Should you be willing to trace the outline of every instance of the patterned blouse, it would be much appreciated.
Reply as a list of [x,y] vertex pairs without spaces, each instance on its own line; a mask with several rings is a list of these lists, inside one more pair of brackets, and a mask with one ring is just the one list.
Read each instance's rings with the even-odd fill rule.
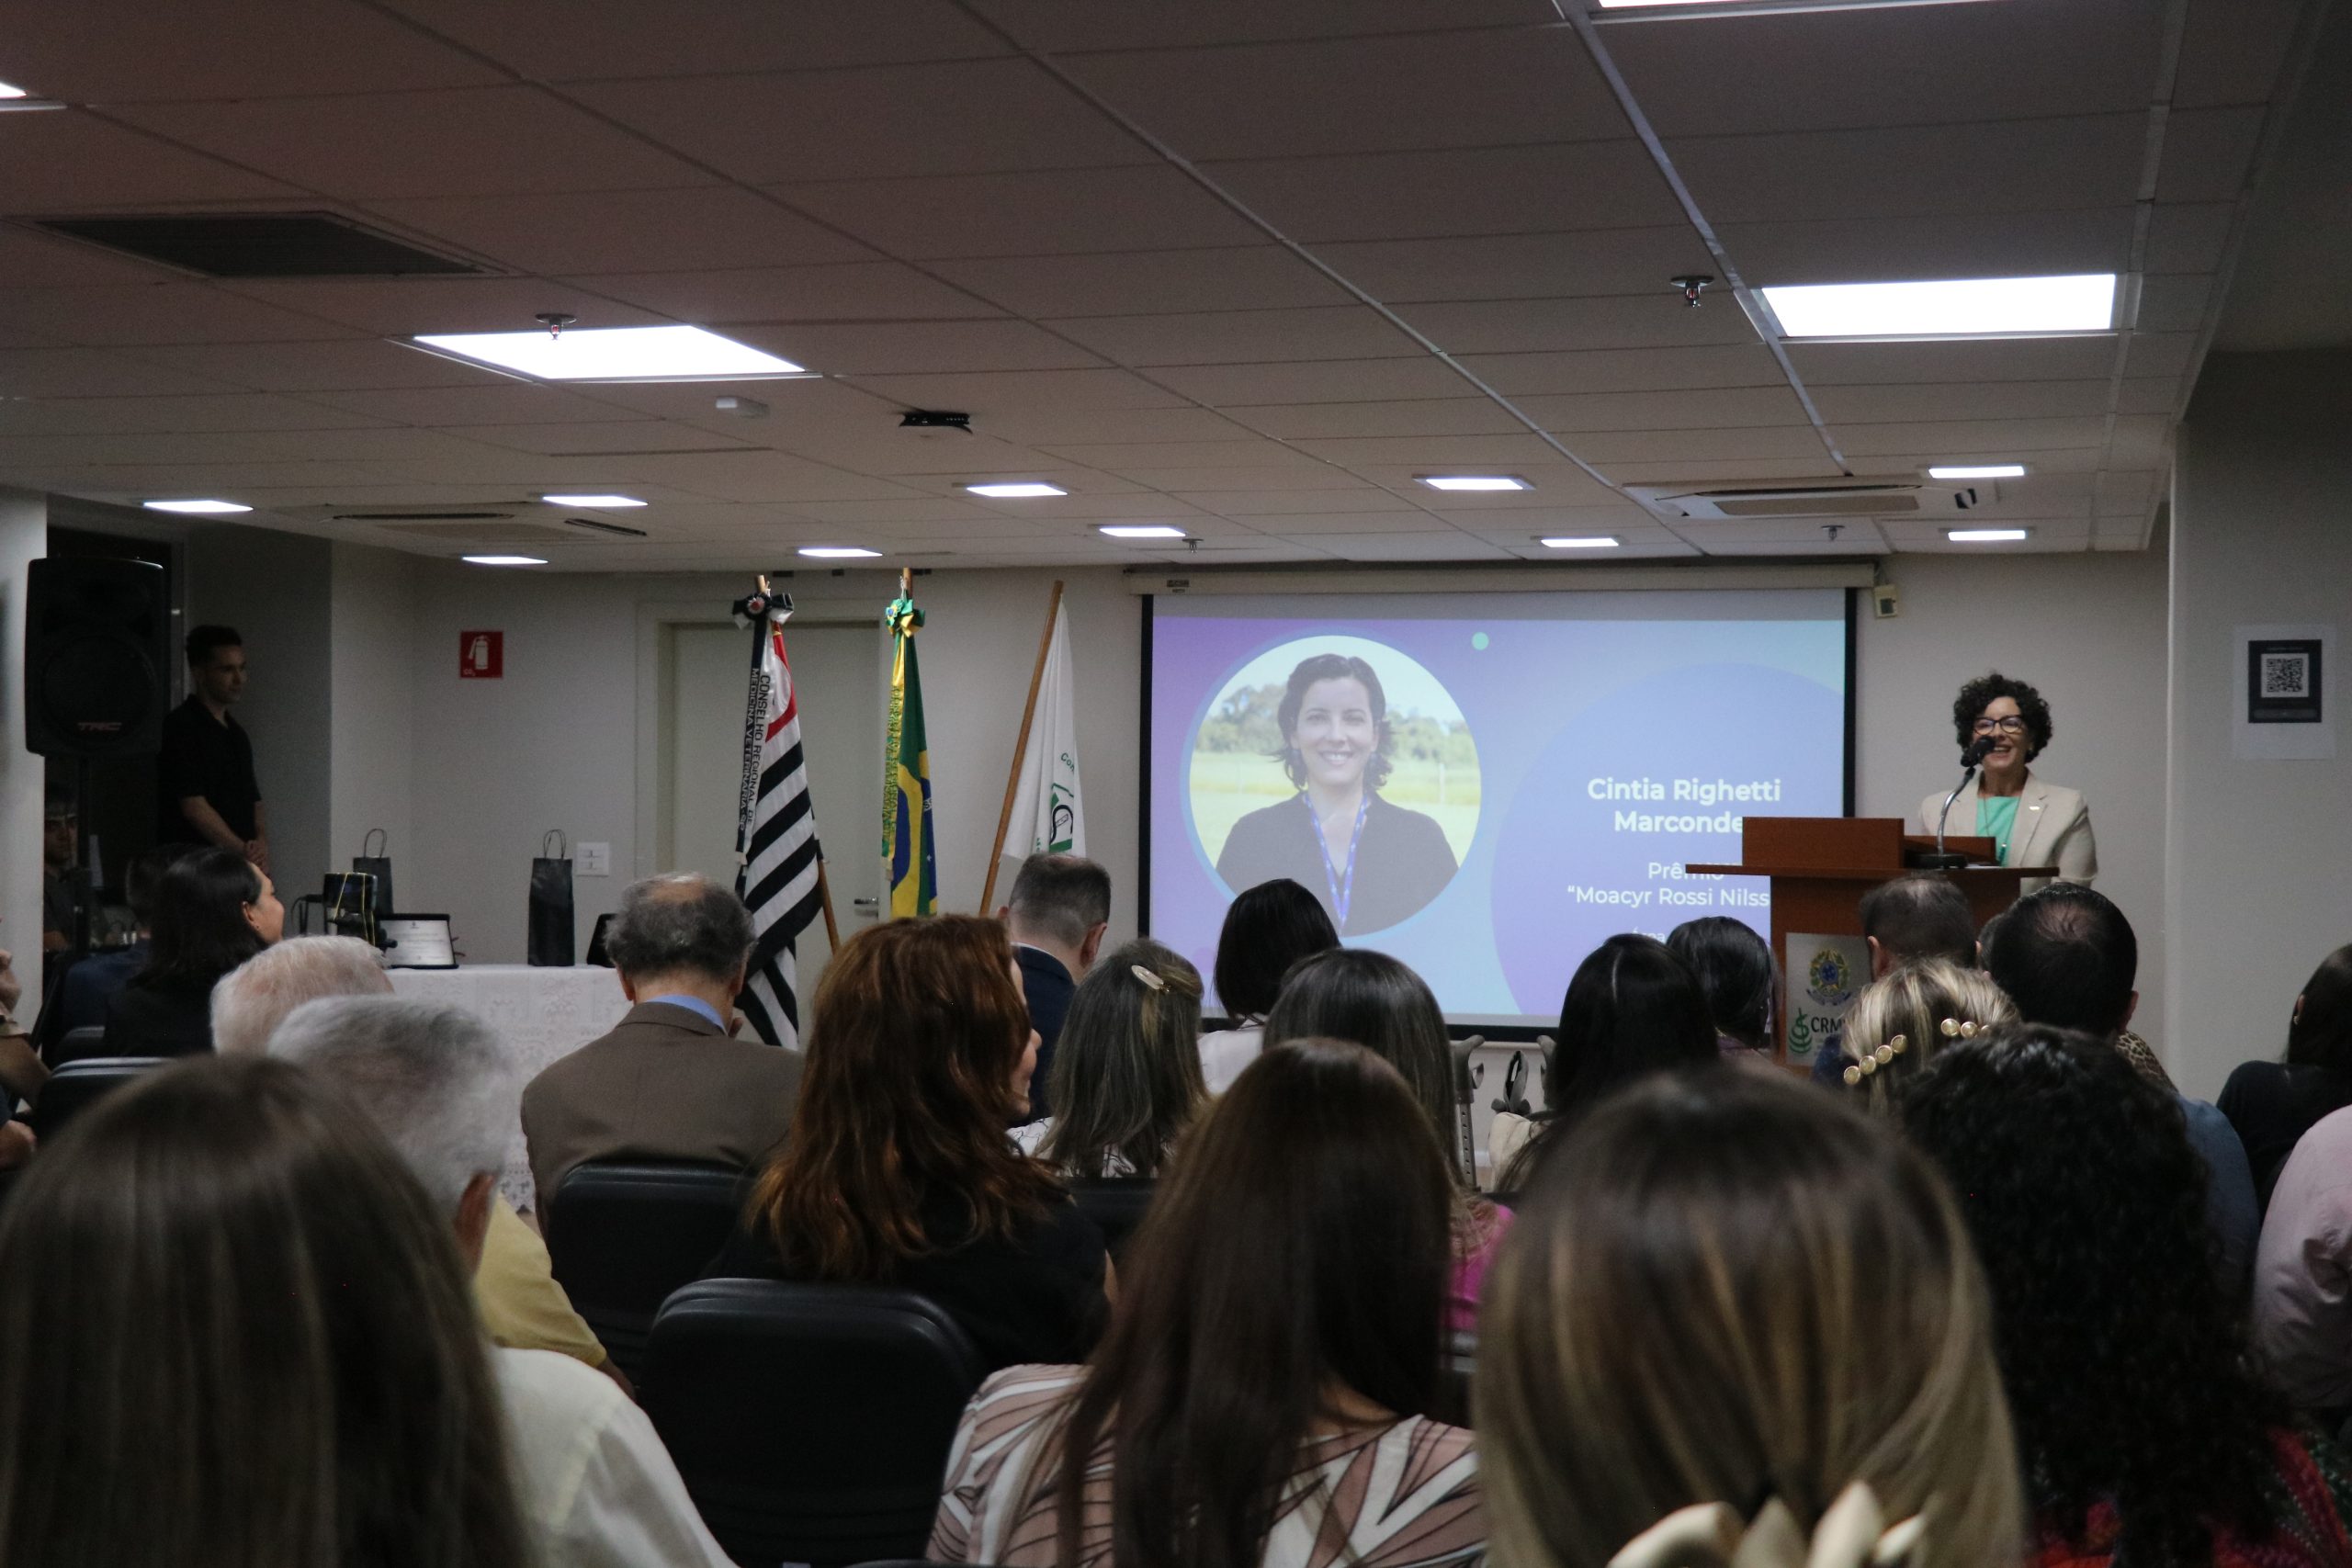
[[[1470,1432],[1417,1416],[1374,1427],[1310,1439],[1279,1508],[1261,1559],[1264,1568],[1416,1568],[1478,1562],[1485,1556],[1487,1528]],[[945,1487],[925,1556],[933,1562],[1050,1568],[1058,1563],[1059,1430],[1085,1370],[1075,1366],[1021,1366],[1002,1371],[984,1383],[964,1413],[949,1458]],[[1111,1560],[1111,1438],[1104,1434],[1086,1475],[1079,1568],[1105,1568]]]
[[[2263,1492],[2276,1529],[2268,1539],[2252,1542],[2224,1529],[2212,1531],[2211,1568],[2352,1568],[2352,1533],[2347,1533],[2347,1519],[2352,1519],[2352,1483],[2339,1450],[2314,1433],[2277,1430],[2272,1433],[2274,1469],[2264,1480]],[[2113,1562],[2122,1526],[2113,1504],[2101,1502],[2089,1510],[2082,1540],[2071,1540],[2045,1526],[2030,1560],[2031,1568],[2106,1568]]]

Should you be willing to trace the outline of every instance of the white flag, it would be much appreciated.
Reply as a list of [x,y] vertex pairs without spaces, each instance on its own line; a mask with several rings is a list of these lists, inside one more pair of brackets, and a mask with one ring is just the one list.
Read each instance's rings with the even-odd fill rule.
[[1026,745],[1022,760],[1005,853],[1015,859],[1044,852],[1086,853],[1084,818],[1075,732],[1074,670],[1069,649],[1066,613],[1058,604]]

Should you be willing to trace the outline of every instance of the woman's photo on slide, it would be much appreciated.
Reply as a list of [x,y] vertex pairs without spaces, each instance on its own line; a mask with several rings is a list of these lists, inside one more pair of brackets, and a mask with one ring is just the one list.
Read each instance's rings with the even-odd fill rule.
[[1424,908],[1451,883],[1476,834],[1481,779],[1475,743],[1459,705],[1425,667],[1396,649],[1363,637],[1319,636],[1291,639],[1250,660],[1223,683],[1199,725],[1190,762],[1188,806],[1201,851],[1230,894],[1278,878],[1294,879],[1317,895],[1343,936],[1387,929]]

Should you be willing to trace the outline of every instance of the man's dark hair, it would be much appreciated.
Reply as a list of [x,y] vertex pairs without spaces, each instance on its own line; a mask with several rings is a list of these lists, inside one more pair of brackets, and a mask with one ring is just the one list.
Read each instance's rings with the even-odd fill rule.
[[1112,890],[1109,873],[1094,862],[1074,854],[1048,853],[1029,856],[1017,874],[1007,903],[1013,927],[1038,932],[1074,948],[1083,943],[1091,929],[1109,921]]
[[187,662],[193,668],[202,668],[209,665],[216,652],[224,648],[243,648],[242,637],[234,628],[227,626],[208,624],[196,626],[186,636],[185,644]]
[[1984,710],[1998,698],[2008,697],[2017,704],[2027,732],[2026,756],[2029,762],[2038,757],[2052,739],[2054,728],[2048,704],[2032,685],[1993,671],[1964,683],[1957,694],[1952,710],[1958,743],[1964,750],[1974,740],[1973,725]]
[[1285,974],[1300,960],[1340,944],[1329,913],[1309,891],[1295,880],[1279,877],[1241,892],[1234,900],[1224,920],[1213,974],[1219,1002],[1229,1019],[1263,1018],[1271,1011]]
[[1940,956],[1967,969],[1976,967],[1976,933],[1973,914],[1965,894],[1953,880],[1935,873],[1916,873],[1876,886],[1861,898],[1859,911],[1862,932],[1898,961]]
[[2018,901],[2003,917],[1984,953],[1984,968],[2016,1004],[2023,1021],[2112,1037],[2127,1023],[2136,978],[2137,942],[2127,919],[2112,901],[2086,886],[2055,883]]
[[695,874],[673,873],[648,878],[628,886],[606,934],[606,952],[616,969],[625,975],[655,976],[683,971],[723,982],[733,976],[748,956],[754,938],[751,919],[741,898],[732,891]]
[[51,820],[78,817],[77,796],[72,786],[61,784],[51,784],[45,786],[44,802],[44,819]]

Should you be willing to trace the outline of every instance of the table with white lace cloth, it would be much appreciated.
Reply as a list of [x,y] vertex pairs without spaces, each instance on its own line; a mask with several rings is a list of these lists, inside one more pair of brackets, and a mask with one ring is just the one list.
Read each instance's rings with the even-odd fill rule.
[[[589,964],[567,967],[476,964],[448,970],[395,969],[389,971],[396,995],[460,1006],[483,1019],[511,1051],[523,1083],[560,1057],[610,1031],[628,1009],[615,969]],[[501,1191],[519,1212],[534,1208],[534,1188],[518,1119],[512,1135],[501,1179]]]

